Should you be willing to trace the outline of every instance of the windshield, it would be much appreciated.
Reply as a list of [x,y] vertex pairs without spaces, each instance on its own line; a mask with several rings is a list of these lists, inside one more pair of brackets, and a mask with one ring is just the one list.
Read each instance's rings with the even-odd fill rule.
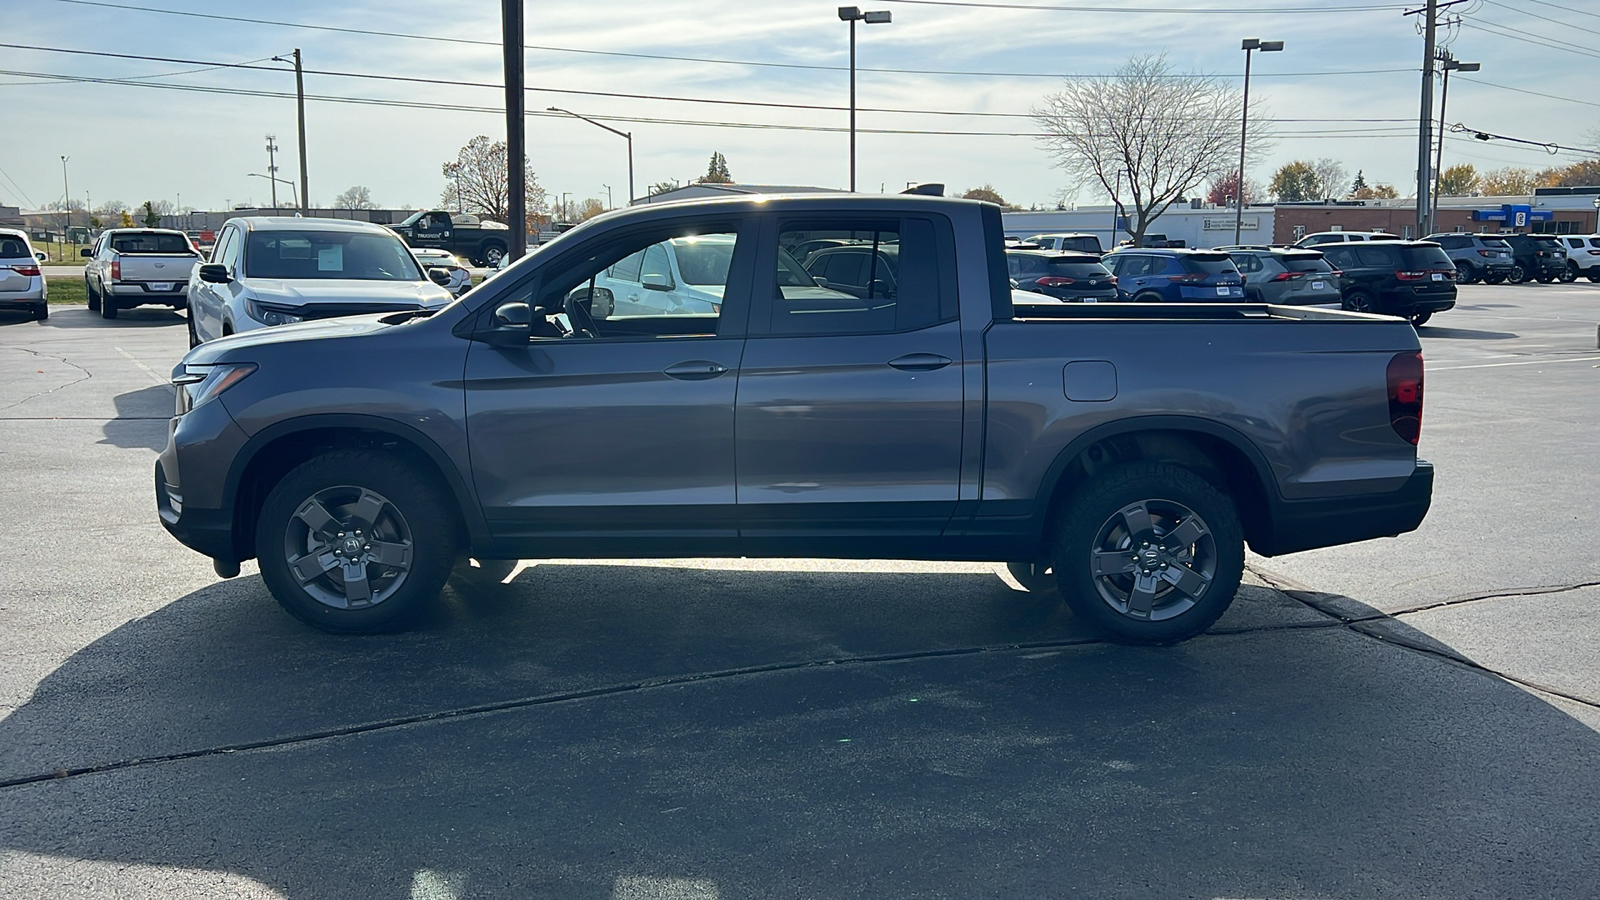
[[409,226],[414,224],[425,215],[429,212],[425,210],[419,210],[400,222],[399,226]]
[[1237,270],[1232,260],[1228,255],[1221,253],[1194,254],[1183,257],[1182,262],[1184,268],[1193,273],[1203,273],[1209,275],[1236,274]]
[[1293,272],[1332,272],[1332,267],[1323,257],[1305,256],[1286,256],[1281,260],[1287,270]]
[[686,283],[694,285],[726,285],[734,243],[726,240],[704,241],[693,238],[679,238],[672,241],[682,278]]
[[177,234],[131,234],[114,236],[111,240],[111,249],[120,253],[131,254],[190,254],[194,252],[185,236]]
[[1048,268],[1049,274],[1053,276],[1089,279],[1109,276],[1109,270],[1097,262],[1058,259],[1049,261]]
[[421,281],[423,276],[416,260],[401,241],[393,235],[338,231],[267,230],[251,232],[246,247],[245,270],[249,277],[291,279],[334,279],[392,281]]

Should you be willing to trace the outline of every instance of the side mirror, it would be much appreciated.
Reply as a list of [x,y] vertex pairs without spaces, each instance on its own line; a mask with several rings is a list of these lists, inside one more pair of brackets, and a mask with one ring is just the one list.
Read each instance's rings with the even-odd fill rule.
[[440,267],[432,267],[427,269],[427,276],[429,280],[438,285],[446,288],[450,284],[451,277],[448,269]]
[[48,261],[48,255],[42,251],[35,251],[34,254],[35,260],[42,263]]
[[674,290],[675,286],[668,276],[657,274],[648,274],[643,276],[641,284],[646,290],[663,291],[670,291]]
[[813,276],[812,279],[817,286],[826,288],[830,286],[828,280],[822,276]]
[[80,251],[80,256],[86,258],[92,257],[93,255],[92,249],[88,248],[81,248]]
[[221,264],[204,264],[199,267],[198,273],[201,280],[205,282],[217,284],[227,284],[231,279],[225,266]]
[[502,304],[494,310],[491,319],[493,327],[476,333],[471,337],[492,346],[506,348],[527,347],[530,343],[532,311],[526,302],[516,301]]

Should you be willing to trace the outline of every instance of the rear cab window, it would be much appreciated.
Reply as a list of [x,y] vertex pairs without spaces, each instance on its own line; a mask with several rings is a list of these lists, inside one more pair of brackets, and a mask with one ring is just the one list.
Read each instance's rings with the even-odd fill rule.
[[185,236],[177,234],[128,234],[112,236],[111,241],[111,249],[123,254],[154,254],[197,255]]

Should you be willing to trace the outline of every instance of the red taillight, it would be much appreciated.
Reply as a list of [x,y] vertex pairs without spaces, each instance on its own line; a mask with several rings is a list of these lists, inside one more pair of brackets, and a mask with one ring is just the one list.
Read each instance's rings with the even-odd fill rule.
[[1204,281],[1209,276],[1204,273],[1184,273],[1186,274],[1172,275],[1167,276],[1169,280],[1175,283],[1195,283]]
[[1110,276],[1106,282],[1111,285],[1116,285],[1118,282],[1118,278],[1115,276]]
[[1429,274],[1427,271],[1395,271],[1395,277],[1401,281],[1416,281],[1425,280]]
[[1493,251],[1481,249],[1477,251],[1480,256],[1487,257],[1492,257],[1495,255]]
[[1303,278],[1308,274],[1304,272],[1292,272],[1286,271],[1277,274],[1271,281],[1286,281]]
[[1323,274],[1333,277],[1342,277],[1344,273],[1340,270],[1332,270]]
[[1036,279],[1035,283],[1042,287],[1048,287],[1062,285],[1072,284],[1076,282],[1075,278],[1060,276],[1044,276]]
[[120,261],[113,261],[111,264],[111,276],[113,280],[121,280]]
[[1423,402],[1423,356],[1421,352],[1407,352],[1394,355],[1387,367],[1387,382],[1391,427],[1401,438],[1414,445],[1419,442]]
[[13,265],[9,267],[19,275],[31,277],[40,275],[40,269],[37,265],[25,264]]

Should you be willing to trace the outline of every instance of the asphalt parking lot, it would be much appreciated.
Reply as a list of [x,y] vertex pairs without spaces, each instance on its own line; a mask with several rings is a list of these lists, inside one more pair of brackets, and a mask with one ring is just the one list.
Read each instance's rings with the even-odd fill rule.
[[151,470],[173,403],[165,376],[186,350],[182,315],[149,307],[107,321],[58,305],[44,324],[0,312],[0,651],[0,897],[692,898],[884,896],[948,897],[1557,898],[1594,896],[1600,873],[1600,548],[1596,539],[1600,285],[1573,285],[1471,286],[1421,333],[1429,366],[1421,453],[1439,466],[1433,513],[1414,535],[1252,562],[1253,572],[1230,613],[1208,634],[1173,648],[1135,649],[1098,642],[1059,607],[1019,590],[986,565],[807,561],[531,561],[497,592],[448,589],[437,613],[409,634],[343,639],[305,629],[277,608],[251,567],[229,582],[163,532],[154,515]]

